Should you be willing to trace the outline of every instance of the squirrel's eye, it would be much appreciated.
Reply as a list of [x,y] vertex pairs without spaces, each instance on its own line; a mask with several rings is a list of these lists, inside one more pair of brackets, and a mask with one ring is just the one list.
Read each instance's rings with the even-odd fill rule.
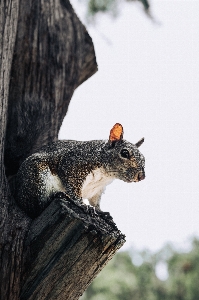
[[122,149],[121,152],[121,156],[125,158],[128,158],[129,160],[130,156],[129,151],[126,149]]

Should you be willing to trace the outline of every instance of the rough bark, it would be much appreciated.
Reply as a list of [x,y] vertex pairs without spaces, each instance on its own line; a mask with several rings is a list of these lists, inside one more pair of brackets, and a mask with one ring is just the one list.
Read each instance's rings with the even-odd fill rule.
[[0,299],[18,299],[20,279],[20,274],[22,261],[23,239],[25,231],[28,226],[28,217],[21,218],[22,214],[18,209],[14,207],[11,201],[11,197],[9,192],[7,180],[5,176],[4,159],[4,148],[7,116],[9,92],[10,74],[11,68],[17,29],[18,13],[19,5],[18,1],[1,1],[0,6],[0,271],[0,280],[1,284],[0,289]]
[[[0,299],[4,300],[33,299],[65,299],[66,295],[70,295],[68,299],[77,299],[89,283],[112,256],[118,247],[122,245],[124,238],[109,219],[99,221],[95,218],[90,218],[86,211],[82,214],[82,208],[65,200],[56,201],[37,219],[33,221],[29,218],[17,207],[9,189],[8,179],[14,177],[22,161],[28,156],[42,146],[57,139],[59,130],[74,91],[79,85],[96,72],[97,68],[94,50],[91,38],[78,18],[68,0],[0,0],[0,149],[0,269]],[[74,265],[70,267],[71,263],[68,255],[73,255]],[[86,280],[82,278],[82,272],[88,273]],[[47,245],[55,244],[52,250]],[[45,257],[44,263],[40,261],[41,257]],[[81,272],[76,272],[81,264]],[[87,246],[82,249],[79,245]],[[71,278],[70,285],[67,278]]]

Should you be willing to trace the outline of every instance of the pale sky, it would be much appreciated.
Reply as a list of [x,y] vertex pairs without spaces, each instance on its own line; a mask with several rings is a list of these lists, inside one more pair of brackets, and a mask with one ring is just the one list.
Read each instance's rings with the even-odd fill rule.
[[[116,180],[106,188],[106,192],[102,197],[101,206],[102,210],[110,212],[119,229],[126,235],[126,243],[123,249],[133,246],[138,249],[148,248],[153,251],[160,249],[164,244],[170,241],[179,247],[186,247],[188,238],[199,233],[199,122],[199,1],[159,1],[152,0],[152,12],[161,25],[153,23],[144,15],[140,7],[133,4],[126,4],[121,7],[119,16],[115,19],[105,16],[100,16],[95,26],[87,26],[94,43],[99,71],[76,90],[60,132],[60,139],[90,140],[95,139],[108,139],[110,130],[117,121],[124,126],[124,138],[135,144],[140,138],[145,137],[145,143],[139,148],[146,158],[146,179],[138,183],[129,184]],[[82,7],[79,2],[74,5],[82,19]]]

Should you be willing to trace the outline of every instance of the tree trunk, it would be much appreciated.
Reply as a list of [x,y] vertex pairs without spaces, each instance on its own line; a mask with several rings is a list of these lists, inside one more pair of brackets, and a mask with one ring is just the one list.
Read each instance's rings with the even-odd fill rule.
[[17,172],[20,165],[24,159],[41,147],[57,139],[59,130],[68,108],[69,103],[75,89],[98,70],[92,41],[85,28],[76,15],[68,0],[0,0],[0,150],[0,228],[1,232],[0,249],[0,300],[31,299],[77,299],[96,275],[124,242],[124,237],[117,229],[111,219],[104,216],[94,217],[82,207],[75,204],[66,199],[55,199],[42,215],[34,221],[29,218],[17,207],[9,189],[9,185]]

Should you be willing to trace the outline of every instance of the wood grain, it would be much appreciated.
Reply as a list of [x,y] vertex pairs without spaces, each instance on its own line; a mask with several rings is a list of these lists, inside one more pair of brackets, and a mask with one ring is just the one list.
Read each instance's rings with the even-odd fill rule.
[[122,246],[125,241],[125,237],[117,228],[110,215],[101,213],[100,215],[95,213],[84,205],[76,204],[68,198],[61,197],[61,199],[55,199],[43,213],[32,224],[26,242],[28,257],[26,263],[28,272],[26,273],[22,290],[21,300],[67,299],[74,300],[79,298],[90,283],[113,256],[116,251]]

